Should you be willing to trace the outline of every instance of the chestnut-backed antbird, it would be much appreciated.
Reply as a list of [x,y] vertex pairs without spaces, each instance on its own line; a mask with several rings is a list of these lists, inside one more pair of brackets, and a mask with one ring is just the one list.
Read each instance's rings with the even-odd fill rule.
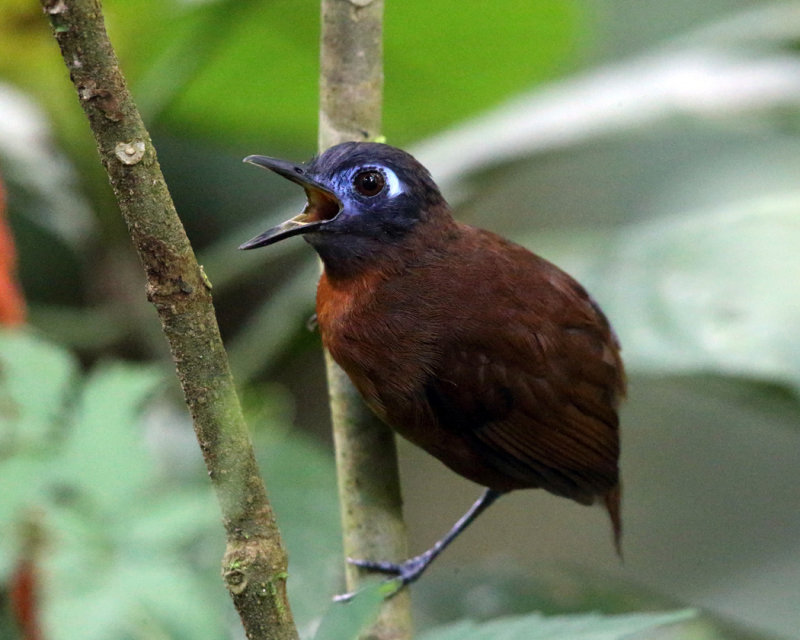
[[350,560],[361,567],[397,575],[404,585],[416,579],[448,544],[499,496],[514,489],[539,488],[587,505],[601,498],[610,516],[618,552],[621,532],[620,506],[618,404],[626,389],[618,341],[603,312],[579,283],[550,262],[495,234],[457,222],[428,171],[408,153],[385,144],[348,142],[332,147],[308,163],[299,165],[263,156],[249,156],[245,161],[271,170],[305,188],[308,202],[302,213],[243,244],[242,250],[264,246],[301,233],[320,256],[324,268],[317,287],[316,314],[323,344],[347,374],[372,411],[389,426],[463,476],[488,488],[446,536],[424,553],[402,563]]

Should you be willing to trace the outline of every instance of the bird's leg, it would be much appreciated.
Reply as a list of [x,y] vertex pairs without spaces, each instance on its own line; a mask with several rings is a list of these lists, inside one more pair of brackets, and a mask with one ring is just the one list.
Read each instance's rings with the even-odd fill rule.
[[[442,538],[426,551],[401,563],[374,561],[348,558],[348,562],[364,569],[394,575],[399,581],[398,591],[404,586],[418,579],[435,558],[465,529],[503,493],[487,488],[482,495]],[[337,596],[337,600],[350,599],[346,596]]]

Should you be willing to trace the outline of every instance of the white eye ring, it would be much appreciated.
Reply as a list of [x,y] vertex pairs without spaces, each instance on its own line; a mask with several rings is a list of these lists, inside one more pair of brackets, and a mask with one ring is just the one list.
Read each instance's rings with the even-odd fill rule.
[[383,166],[376,167],[384,174],[388,190],[387,194],[390,199],[404,192],[404,188],[395,172]]

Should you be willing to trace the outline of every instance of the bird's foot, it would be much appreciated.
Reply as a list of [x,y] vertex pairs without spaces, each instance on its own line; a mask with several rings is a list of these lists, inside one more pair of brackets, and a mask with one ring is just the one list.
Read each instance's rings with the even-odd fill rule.
[[[387,592],[386,598],[394,596],[406,586],[419,578],[433,559],[435,555],[428,553],[424,553],[400,563],[396,563],[384,561],[376,561],[348,558],[348,563],[368,571],[386,574],[392,576],[385,584],[395,586]],[[334,597],[334,602],[349,602],[356,594],[352,592],[338,595]]]
[[382,573],[394,576],[400,580],[402,587],[418,579],[433,559],[432,554],[424,553],[411,558],[401,563],[397,563],[382,561],[372,561],[348,558],[348,562],[365,570]]

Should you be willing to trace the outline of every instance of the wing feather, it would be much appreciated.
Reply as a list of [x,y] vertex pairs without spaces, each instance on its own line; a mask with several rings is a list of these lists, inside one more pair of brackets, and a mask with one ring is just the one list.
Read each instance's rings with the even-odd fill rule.
[[[426,387],[428,401],[439,424],[460,436],[501,474],[512,478],[506,488],[539,487],[587,504],[607,493],[618,484],[619,437],[617,407],[626,387],[617,341],[605,317],[584,289],[567,275],[541,259],[529,254],[516,265],[533,259],[538,263],[512,275],[515,286],[503,299],[515,302],[495,311],[489,305],[494,296],[474,295],[459,324],[460,329],[444,344],[438,364]],[[503,283],[496,280],[490,285],[495,289]],[[470,323],[471,315],[481,322]]]

